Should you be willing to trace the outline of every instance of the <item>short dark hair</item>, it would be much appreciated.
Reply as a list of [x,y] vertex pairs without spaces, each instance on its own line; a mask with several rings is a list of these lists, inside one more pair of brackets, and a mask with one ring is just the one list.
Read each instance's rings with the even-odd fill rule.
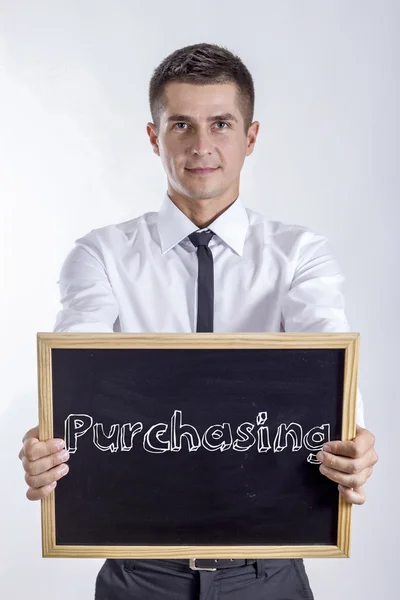
[[253,121],[255,96],[253,79],[249,71],[240,58],[223,46],[206,43],[200,43],[181,48],[168,55],[154,71],[150,81],[149,90],[149,100],[152,119],[158,131],[160,122],[160,116],[166,107],[165,86],[171,82],[181,82],[201,85],[234,82],[237,87],[237,105],[244,119],[245,134]]

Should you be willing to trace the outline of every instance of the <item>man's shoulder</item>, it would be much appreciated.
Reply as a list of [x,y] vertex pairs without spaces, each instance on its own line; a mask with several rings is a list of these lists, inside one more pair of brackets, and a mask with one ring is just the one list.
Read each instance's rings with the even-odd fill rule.
[[249,226],[255,230],[258,228],[262,229],[265,240],[273,243],[298,242],[305,243],[309,241],[327,241],[327,237],[323,234],[318,232],[310,227],[303,224],[292,223],[270,218],[266,215],[246,207],[246,211],[249,218]]
[[140,228],[147,228],[150,230],[157,222],[158,211],[149,211],[128,220],[116,223],[113,223],[92,229],[77,239],[75,243],[82,245],[89,244],[111,244],[117,240],[133,238]]

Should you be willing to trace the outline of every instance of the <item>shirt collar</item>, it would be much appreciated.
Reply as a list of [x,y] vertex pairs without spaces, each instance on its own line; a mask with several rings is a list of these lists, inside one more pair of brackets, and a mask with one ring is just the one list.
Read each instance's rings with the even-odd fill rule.
[[[179,243],[190,234],[199,229],[172,201],[166,191],[162,204],[158,213],[158,219],[157,224],[161,243],[162,253],[165,253]],[[249,221],[247,212],[239,196],[238,196],[231,206],[215,219],[208,227],[238,254],[242,257],[244,242],[246,237]]]

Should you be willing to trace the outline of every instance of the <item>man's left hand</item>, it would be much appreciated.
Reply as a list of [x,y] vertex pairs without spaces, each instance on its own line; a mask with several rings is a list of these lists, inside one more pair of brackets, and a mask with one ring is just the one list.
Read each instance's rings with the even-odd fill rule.
[[356,430],[356,436],[353,440],[347,441],[329,441],[315,457],[321,462],[320,471],[327,477],[338,484],[339,491],[347,502],[360,505],[365,503],[366,499],[366,495],[363,486],[371,475],[373,470],[373,466],[378,462],[378,456],[374,449],[375,439],[374,435],[369,431],[357,425]]

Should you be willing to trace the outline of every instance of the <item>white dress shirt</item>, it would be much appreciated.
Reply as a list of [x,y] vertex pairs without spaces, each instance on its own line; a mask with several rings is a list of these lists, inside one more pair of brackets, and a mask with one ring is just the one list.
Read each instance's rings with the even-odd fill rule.
[[[196,332],[197,312],[197,250],[186,236],[199,229],[171,200],[166,192],[159,212],[149,212],[125,222],[95,229],[77,240],[62,265],[59,281],[62,308],[57,315],[54,332]],[[214,332],[351,332],[345,315],[342,285],[344,278],[331,252],[327,238],[304,227],[271,220],[259,213],[245,207],[239,195],[235,202],[207,227],[215,233],[209,244],[214,259]],[[357,394],[357,423],[364,427],[363,402],[359,388]]]

